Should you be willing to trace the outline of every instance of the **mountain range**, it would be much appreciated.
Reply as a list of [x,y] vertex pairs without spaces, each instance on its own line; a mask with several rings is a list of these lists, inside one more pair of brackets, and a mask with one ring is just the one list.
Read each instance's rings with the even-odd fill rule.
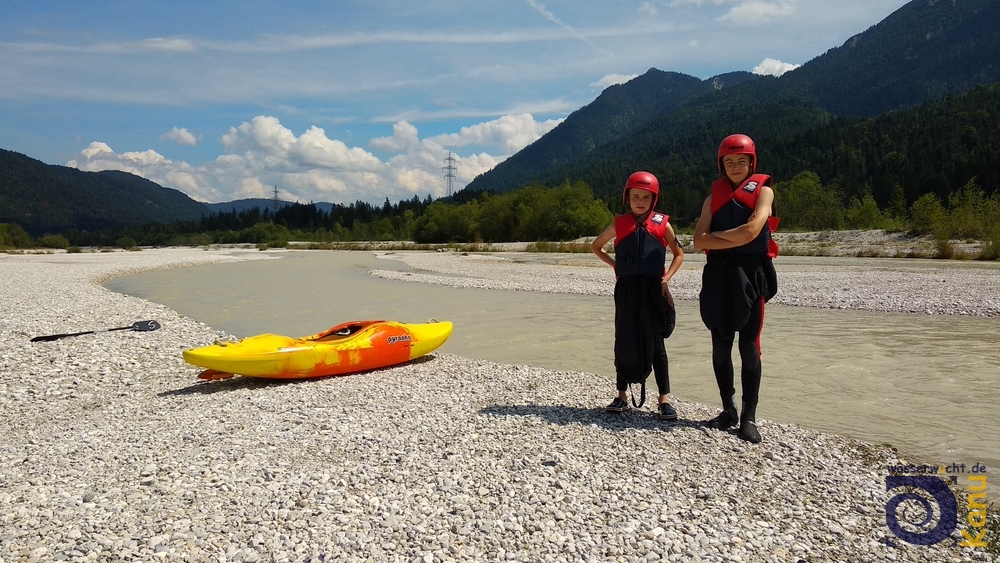
[[[805,166],[830,161],[829,175],[849,189],[881,189],[880,185],[901,181],[902,173],[886,178],[868,170],[872,163],[853,165],[855,159],[882,161],[889,157],[878,150],[901,154],[900,171],[908,168],[909,148],[871,142],[865,135],[871,118],[900,115],[902,110],[954,97],[1000,78],[1000,3],[995,0],[913,0],[876,25],[779,78],[735,72],[703,80],[683,74],[652,69],[629,82],[607,88],[593,102],[569,115],[558,127],[480,176],[452,197],[456,202],[470,199],[484,192],[504,192],[533,184],[552,186],[568,181],[585,181],[609,205],[618,199],[622,181],[632,170],[645,169],[656,173],[686,220],[697,207],[713,174],[715,146],[724,135],[738,131],[753,136],[762,152],[761,160],[771,173],[797,174]],[[24,155],[0,149],[0,222],[16,222],[33,234],[71,229],[95,230],[145,222],[195,219],[208,214],[258,207],[270,210],[274,202],[268,199],[209,204],[196,202],[184,194],[121,171],[88,172],[43,163]],[[972,99],[980,105],[967,110],[986,123],[995,115],[998,88],[981,90]],[[945,176],[936,190],[946,195],[962,175],[955,173],[956,180]],[[966,139],[971,134],[937,128],[935,134]],[[989,157],[977,156],[976,171],[993,165]],[[941,152],[923,151],[930,159]],[[842,172],[865,168],[865,173]],[[874,147],[864,154],[862,144]]]
[[[485,191],[504,192],[532,183],[553,184],[569,179],[586,181],[599,192],[605,183],[619,184],[634,169],[676,170],[691,166],[711,167],[716,144],[727,134],[738,131],[748,133],[763,147],[841,117],[872,117],[965,92],[976,86],[1000,79],[1000,3],[993,0],[913,0],[874,26],[781,77],[725,76],[701,80],[653,69],[628,83],[608,88],[591,104],[575,112],[551,132],[472,181],[458,196],[459,201]],[[587,130],[588,136],[567,134],[582,129]],[[637,105],[648,105],[651,111],[638,110]]]

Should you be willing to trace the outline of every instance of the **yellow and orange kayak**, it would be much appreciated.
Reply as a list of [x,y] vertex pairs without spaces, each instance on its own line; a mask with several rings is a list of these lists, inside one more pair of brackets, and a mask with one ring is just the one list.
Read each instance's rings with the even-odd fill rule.
[[236,342],[218,342],[212,345],[183,351],[184,360],[193,365],[206,368],[198,377],[206,380],[224,379],[239,375],[262,378],[298,379],[348,374],[396,365],[424,356],[441,346],[452,334],[453,324],[447,321],[437,322],[432,319],[429,323],[416,324],[379,320],[352,321],[340,324],[314,335],[298,338],[269,334],[251,336]]

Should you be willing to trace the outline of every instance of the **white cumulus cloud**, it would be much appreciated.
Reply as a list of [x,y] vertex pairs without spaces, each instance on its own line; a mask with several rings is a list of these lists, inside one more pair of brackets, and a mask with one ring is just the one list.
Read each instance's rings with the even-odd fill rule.
[[[505,158],[533,142],[556,126],[561,120],[536,121],[531,114],[505,115],[498,119],[463,128],[459,132],[421,139],[417,127],[405,121],[396,122],[392,136],[372,139],[371,146],[393,154],[386,162],[367,151],[328,137],[324,129],[314,126],[297,135],[272,116],[261,115],[231,128],[220,139],[224,154],[196,167],[182,161],[173,161],[152,150],[118,153],[105,143],[94,141],[66,165],[87,171],[122,170],[181,191],[200,201],[219,202],[252,197],[270,197],[276,187],[280,197],[300,202],[321,201],[349,204],[359,200],[378,205],[388,198],[392,202],[426,196],[439,197],[446,195],[447,186],[442,169],[450,151],[455,159],[455,191],[459,190],[478,175],[490,170]],[[497,155],[482,152],[468,155],[455,155],[453,149],[470,146],[483,147]],[[186,130],[176,128],[164,136],[170,140],[183,139]]]
[[179,128],[175,126],[167,133],[160,135],[160,141],[172,141],[185,146],[196,146],[200,138],[191,133],[185,128]]
[[457,147],[475,145],[499,148],[506,155],[511,155],[537,140],[542,136],[557,126],[562,120],[549,120],[542,122],[536,121],[531,114],[524,113],[513,115],[505,115],[498,119],[462,128],[459,133],[440,135],[429,139],[443,146]]
[[789,71],[799,68],[801,65],[783,62],[782,61],[770,58],[766,58],[752,70],[752,74],[763,75],[780,76]]

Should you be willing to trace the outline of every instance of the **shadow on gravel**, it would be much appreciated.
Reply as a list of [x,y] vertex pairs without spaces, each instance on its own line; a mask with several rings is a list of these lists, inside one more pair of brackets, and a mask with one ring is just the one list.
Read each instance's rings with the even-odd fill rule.
[[230,379],[211,382],[199,382],[183,388],[158,393],[157,396],[162,397],[222,393],[248,389],[257,389],[261,388],[305,383],[309,380],[291,380],[269,379],[236,376]]
[[199,381],[189,386],[179,389],[158,393],[160,397],[193,395],[198,394],[210,394],[248,389],[255,389],[279,386],[303,384],[314,384],[315,382],[365,374],[409,366],[417,365],[434,360],[435,355],[431,354],[400,364],[377,369],[337,375],[299,379],[270,379],[266,378],[237,376],[227,379],[212,381]]
[[565,425],[572,424],[593,425],[610,430],[641,429],[666,431],[668,432],[683,429],[705,429],[707,421],[685,420],[683,418],[673,421],[660,420],[655,411],[633,410],[622,413],[610,413],[601,408],[591,408],[569,407],[561,405],[493,405],[480,410],[480,414],[492,416],[531,416],[543,419],[553,424]]

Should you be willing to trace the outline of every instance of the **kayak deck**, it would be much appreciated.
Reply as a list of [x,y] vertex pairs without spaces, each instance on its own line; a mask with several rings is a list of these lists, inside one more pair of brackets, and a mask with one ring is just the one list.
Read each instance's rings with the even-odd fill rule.
[[437,322],[433,320],[427,323],[417,324],[380,320],[348,321],[311,336],[298,337],[264,334],[248,337],[236,342],[217,342],[213,345],[185,350],[182,355],[187,363],[207,369],[198,376],[202,380],[226,379],[235,375],[282,379],[298,379],[348,374],[396,365],[424,356],[441,346],[452,334],[453,324],[448,321]]

